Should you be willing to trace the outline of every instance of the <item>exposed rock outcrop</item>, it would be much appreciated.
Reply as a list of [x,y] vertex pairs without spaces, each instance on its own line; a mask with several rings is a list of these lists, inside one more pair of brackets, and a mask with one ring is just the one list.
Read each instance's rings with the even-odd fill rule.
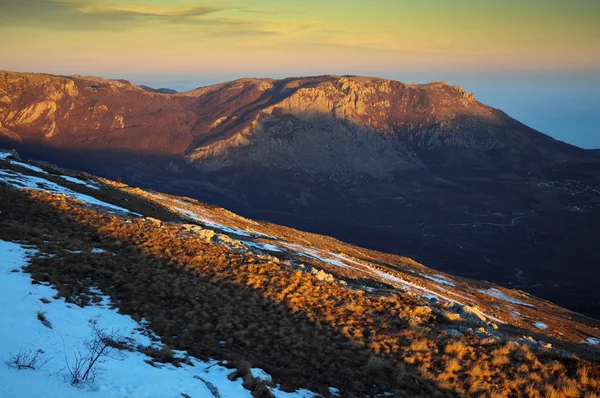
[[[326,76],[278,80],[266,79],[242,79],[174,95],[168,95],[147,91],[126,81],[76,76],[59,76],[2,72],[0,76],[0,119],[3,135],[26,142],[46,142],[54,147],[157,153],[180,157],[206,171],[235,167],[259,166],[331,176],[340,179],[357,174],[379,179],[388,178],[396,172],[426,169],[433,163],[445,166],[465,164],[494,167],[501,161],[512,166],[515,171],[527,172],[538,171],[571,149],[518,123],[501,112],[476,101],[472,94],[443,82],[415,85],[377,78]],[[490,159],[486,151],[502,150],[500,159]]]

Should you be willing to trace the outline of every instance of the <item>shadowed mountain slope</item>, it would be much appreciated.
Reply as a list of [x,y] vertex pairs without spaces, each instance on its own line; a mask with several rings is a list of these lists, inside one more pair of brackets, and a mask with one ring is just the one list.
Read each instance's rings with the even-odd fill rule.
[[[242,385],[256,397],[283,396],[281,390],[297,392],[290,397],[374,397],[537,396],[594,397],[600,390],[600,322],[517,290],[434,271],[408,258],[349,245],[332,238],[245,218],[219,207],[203,204],[193,199],[149,191],[45,163],[20,161],[15,153],[0,152],[0,242],[17,242],[31,253],[27,266],[0,274],[5,281],[17,274],[30,276],[33,285],[52,287],[56,293],[37,301],[38,317],[54,323],[57,305],[68,304],[59,318],[67,318],[79,308],[114,308],[138,322],[138,330],[160,345],[142,346],[129,336],[116,346],[128,356],[141,356],[141,365],[171,371],[181,368],[205,384],[208,370],[216,366],[232,381]],[[28,371],[31,382],[49,377],[43,373]],[[223,391],[221,382],[213,396],[241,396]],[[60,342],[61,330],[48,329],[47,333]],[[23,316],[36,317],[35,311]]]

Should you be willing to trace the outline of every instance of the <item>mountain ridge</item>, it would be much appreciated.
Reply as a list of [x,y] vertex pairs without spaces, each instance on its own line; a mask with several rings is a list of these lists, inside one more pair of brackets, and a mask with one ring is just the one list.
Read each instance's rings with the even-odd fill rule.
[[[374,145],[371,151],[382,151],[399,141],[399,147],[391,149],[387,167],[374,166],[368,171],[383,176],[394,170],[422,168],[424,163],[417,158],[442,146],[479,151],[518,146],[515,155],[520,163],[525,161],[518,156],[519,146],[525,145],[528,157],[539,148],[553,147],[554,154],[541,152],[538,156],[550,159],[527,170],[537,172],[552,165],[546,163],[576,150],[515,122],[502,112],[481,104],[459,86],[451,86],[442,81],[410,86],[401,82],[369,77],[318,76],[305,78],[265,79],[245,78],[175,94],[173,98],[153,96],[161,93],[145,91],[126,81],[92,77],[25,74],[5,72],[2,79],[4,85],[0,121],[4,134],[18,140],[39,140],[44,138],[58,146],[76,145],[79,140],[83,147],[122,149],[143,147],[147,150],[181,156],[189,163],[215,168],[230,164],[227,154],[266,133],[268,144],[274,144],[264,124],[285,130],[286,116],[304,119],[301,128],[310,129],[310,119],[319,117],[334,130],[338,127],[347,130],[335,139],[350,141],[323,154],[331,157],[332,150],[347,148],[349,152],[340,157],[353,157],[363,144]],[[25,92],[36,92],[38,101],[13,107],[10,91],[21,100]],[[257,151],[282,152],[279,156],[285,156],[286,148],[258,146]],[[298,139],[329,139],[310,131]],[[131,108],[130,101],[146,103],[148,107]],[[114,93],[123,89],[122,98],[115,98]],[[111,137],[120,130],[127,132],[120,137]],[[247,159],[258,164],[268,156],[262,155],[264,159]],[[468,159],[483,164],[489,159]],[[323,171],[332,168],[330,163],[320,167]],[[361,144],[353,140],[368,135]],[[107,139],[104,145],[97,141],[104,135]],[[514,137],[513,130],[525,132]],[[74,142],[69,136],[74,134],[79,138]],[[38,135],[38,131],[45,133],[43,138]],[[509,165],[513,159],[504,159]],[[298,166],[306,167],[306,161]]]
[[164,94],[177,94],[178,92],[179,91],[167,88],[160,88],[156,89],[142,84],[137,86],[147,91],[152,92]]

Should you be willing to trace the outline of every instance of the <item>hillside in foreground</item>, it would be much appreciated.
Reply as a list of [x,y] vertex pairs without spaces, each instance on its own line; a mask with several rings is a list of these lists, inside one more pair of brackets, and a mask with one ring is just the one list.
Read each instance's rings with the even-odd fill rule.
[[282,79],[242,79],[175,94],[150,91],[123,80],[0,71],[0,140],[26,158],[41,160],[148,189],[184,196],[220,206],[241,215],[328,236],[363,247],[406,256],[441,271],[523,290],[589,316],[600,318],[598,227],[600,220],[600,157],[542,134],[476,99],[460,87],[441,82],[410,84],[372,77],[346,76],[297,77]]
[[[28,383],[1,385],[26,397],[30,382],[38,377],[56,383],[70,344],[84,338],[80,319],[101,314],[103,328],[119,327],[131,337],[116,345],[125,359],[104,362],[105,374],[99,374],[88,393],[130,396],[150,377],[178,378],[182,383],[148,395],[177,394],[184,396],[240,396],[244,391],[255,396],[287,396],[293,390],[297,396],[469,396],[594,397],[600,393],[600,322],[516,290],[434,271],[410,259],[353,246],[328,237],[244,218],[218,207],[205,205],[195,200],[140,189],[44,163],[24,162],[7,152],[0,153],[0,247],[16,259],[10,265],[3,259],[0,283],[11,288],[1,290],[3,308],[12,308],[6,324],[13,326],[0,331],[3,360],[23,349],[48,351],[47,370],[9,370],[4,380],[18,381],[26,371]],[[121,369],[133,372],[130,381],[112,376]],[[76,389],[65,382],[67,394],[73,396],[89,389]],[[43,333],[24,333],[17,329],[38,327]],[[31,297],[20,304],[16,298]]]

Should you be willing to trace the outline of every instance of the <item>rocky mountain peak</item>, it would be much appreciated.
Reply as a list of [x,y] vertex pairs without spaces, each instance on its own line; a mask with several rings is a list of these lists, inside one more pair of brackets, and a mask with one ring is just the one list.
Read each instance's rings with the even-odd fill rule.
[[252,165],[275,166],[291,170],[295,169],[313,173],[349,174],[357,170],[381,179],[394,171],[418,169],[425,167],[418,152],[449,146],[457,148],[483,150],[509,146],[518,127],[503,113],[478,102],[460,86],[451,86],[444,82],[408,85],[401,82],[377,78],[350,76],[322,76],[309,78],[292,78],[272,82],[272,87],[260,94],[265,105],[256,111],[218,115],[208,127],[210,138],[188,149],[187,159],[207,171],[237,165]]
[[[511,147],[504,157],[554,152],[557,147],[553,140],[520,124],[501,112],[478,102],[462,88],[438,81],[424,84],[410,84],[373,77],[349,76],[320,76],[280,79],[246,78],[171,95],[147,91],[126,81],[90,77],[2,72],[0,76],[0,122],[2,135],[16,141],[40,141],[60,147],[111,150],[144,151],[180,156],[202,169],[257,165],[314,173],[345,175],[365,173],[376,178],[385,178],[395,171],[427,168],[433,156],[438,164],[459,164],[467,159],[489,167],[489,157],[480,152]],[[443,152],[444,148],[453,148],[452,152]]]

